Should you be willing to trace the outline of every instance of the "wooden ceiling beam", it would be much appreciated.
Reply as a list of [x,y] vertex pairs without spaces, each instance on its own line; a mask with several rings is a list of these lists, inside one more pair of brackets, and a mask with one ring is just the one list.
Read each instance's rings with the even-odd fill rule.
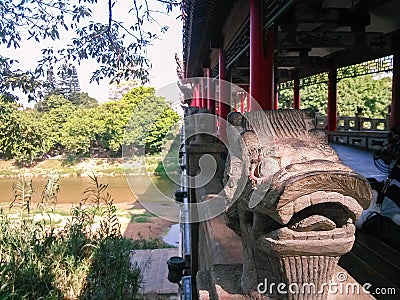
[[274,74],[280,83],[281,82],[294,79],[298,77],[298,75],[297,71],[293,70],[281,69],[275,69]]
[[298,31],[296,32],[278,32],[276,39],[275,49],[289,49],[296,48],[294,49],[305,48],[349,48],[358,46],[362,46],[376,48],[386,49],[391,49],[391,39],[382,33],[368,32],[359,32],[355,33],[353,32],[302,32]]
[[351,12],[351,10],[343,8],[329,8],[301,7],[294,10],[294,19],[299,23],[329,23],[334,24],[338,26],[352,26],[355,24],[366,26],[370,24],[370,15],[366,13]]
[[321,57],[313,56],[315,57],[301,56],[275,56],[274,58],[274,62],[275,66],[282,67],[292,67],[307,66],[311,65],[312,66],[327,66],[329,62],[325,59]]

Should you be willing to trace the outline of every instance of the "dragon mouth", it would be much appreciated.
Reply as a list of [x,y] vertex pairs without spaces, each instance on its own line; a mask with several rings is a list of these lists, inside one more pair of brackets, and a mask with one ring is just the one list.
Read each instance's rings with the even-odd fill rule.
[[[291,224],[302,220],[312,215],[317,215],[326,216],[326,218],[334,218],[335,224],[342,223],[349,218],[355,220],[359,218],[363,210],[362,206],[353,198],[349,196],[345,196],[337,192],[332,192],[318,191],[297,198],[293,201],[274,210],[269,212],[269,215],[279,223],[282,224]],[[322,223],[328,222],[325,218],[323,222],[320,218],[314,220],[321,220]]]
[[355,226],[349,223],[340,228],[336,228],[328,231],[312,231],[300,232],[284,227],[259,237],[257,241],[258,248],[267,253],[274,256],[314,255],[319,256],[323,255],[328,256],[340,256],[350,251],[354,242]]
[[323,192],[319,191],[309,195],[301,196],[291,203],[280,208],[271,217],[281,225],[269,232],[259,234],[257,240],[258,247],[267,253],[279,256],[308,255],[318,255],[339,256],[350,251],[354,242],[355,227],[353,223],[361,214],[362,208],[354,198],[342,195],[336,192]]

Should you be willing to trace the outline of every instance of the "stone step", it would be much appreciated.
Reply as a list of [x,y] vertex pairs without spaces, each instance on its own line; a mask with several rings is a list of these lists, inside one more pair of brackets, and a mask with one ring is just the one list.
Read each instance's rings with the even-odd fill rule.
[[167,262],[170,257],[175,256],[179,256],[178,248],[167,248],[165,249],[143,250],[134,250],[131,254],[131,264],[139,266],[142,276],[142,283],[138,295],[142,299],[166,299],[173,300],[178,299],[178,285],[173,283],[169,282],[167,278],[168,272]]

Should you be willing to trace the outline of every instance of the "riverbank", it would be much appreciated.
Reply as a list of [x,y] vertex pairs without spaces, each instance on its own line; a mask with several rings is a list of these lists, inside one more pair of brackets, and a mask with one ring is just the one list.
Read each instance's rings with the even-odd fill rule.
[[[99,179],[99,183],[107,185],[107,190],[111,195],[118,210],[118,218],[121,225],[121,232],[126,237],[134,239],[141,237],[145,239],[160,238],[165,234],[173,223],[154,215],[143,208],[140,201],[149,202],[157,201],[165,195],[173,199],[177,186],[166,176],[130,176],[128,182],[125,173],[125,166],[122,158],[82,158],[72,160],[57,158],[43,161],[30,168],[21,168],[15,165],[12,160],[0,160],[0,209],[7,208],[12,196],[13,184],[23,177],[32,179],[33,194],[31,195],[32,209],[41,201],[42,194],[50,172],[60,173],[59,190],[57,197],[57,215],[52,216],[61,223],[70,213],[71,207],[79,202],[86,188],[94,183],[88,176],[94,174],[98,177],[104,177]],[[154,174],[162,157],[148,157],[146,161],[146,168]],[[129,172],[140,171],[140,168],[131,163]]]
[[[140,202],[126,202],[124,203],[115,203],[116,211],[115,213],[119,223],[122,236],[136,240],[141,239],[147,240],[158,239],[162,241],[164,236],[167,234],[171,226],[176,223],[159,217],[145,209],[143,207]],[[38,222],[43,219],[50,223],[50,221],[60,228],[64,227],[71,217],[71,210],[74,204],[57,204],[53,210],[47,209],[45,213],[35,208],[36,204],[33,203],[33,207],[30,214],[34,221]],[[9,209],[9,203],[7,202],[0,203],[0,210],[7,213],[8,218],[13,219],[19,219],[21,215],[19,208]],[[100,215],[94,219],[98,218],[97,222],[101,219],[101,215]],[[178,235],[175,240],[178,241]],[[175,242],[172,246],[176,246]]]
[[59,157],[50,158],[37,163],[29,168],[18,166],[14,160],[0,160],[0,178],[19,178],[26,177],[30,178],[43,177],[47,177],[49,173],[54,172],[58,173],[62,177],[86,177],[93,174],[99,177],[123,175],[127,172],[131,174],[141,174],[146,173],[156,175],[163,173],[163,169],[160,163],[163,157],[158,156],[150,156],[145,158],[145,166],[143,162],[130,163],[128,167],[122,158],[87,158],[67,157],[57,156]]

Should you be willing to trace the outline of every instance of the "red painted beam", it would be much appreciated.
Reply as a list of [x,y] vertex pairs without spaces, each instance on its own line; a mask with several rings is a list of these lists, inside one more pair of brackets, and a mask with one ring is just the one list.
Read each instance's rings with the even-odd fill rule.
[[335,69],[331,69],[328,74],[328,107],[327,115],[328,113],[327,120],[327,130],[330,131],[336,131],[337,113],[337,70]]
[[294,81],[294,97],[293,108],[296,109],[300,109],[300,82],[299,78],[295,78]]
[[398,50],[394,52],[393,59],[393,66],[392,89],[392,97],[391,110],[390,121],[391,127],[398,131],[400,131],[400,50]]
[[[249,0],[250,8],[250,93],[255,100],[263,110],[271,110],[274,106],[274,88],[273,83],[274,79],[273,72],[273,37],[272,32],[269,31],[265,51],[264,50],[263,21],[263,5],[261,0]],[[266,56],[264,56],[264,52],[265,52]]]

